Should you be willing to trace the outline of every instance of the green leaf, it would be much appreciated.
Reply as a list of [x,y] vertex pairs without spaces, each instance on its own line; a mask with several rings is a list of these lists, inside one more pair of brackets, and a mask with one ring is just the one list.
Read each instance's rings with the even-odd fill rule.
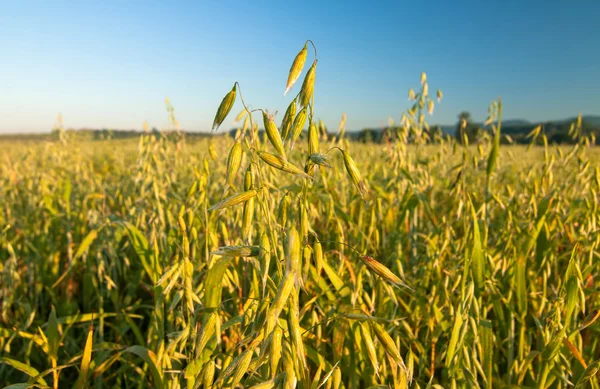
[[59,324],[57,320],[56,313],[54,306],[52,306],[51,311],[47,324],[46,332],[46,336],[48,340],[49,354],[50,357],[56,360],[57,359],[58,349],[60,341],[59,329],[58,328]]
[[[13,359],[6,357],[1,357],[0,362],[4,363],[26,374],[31,377],[35,377],[40,374],[38,370],[33,367]],[[43,385],[47,385],[46,381],[40,377],[36,381]],[[16,385],[22,385],[21,383]],[[32,384],[27,384],[30,385]]]
[[77,388],[82,389],[86,387],[86,383],[90,364],[92,352],[93,336],[93,327],[91,324],[89,329],[84,349],[80,368],[80,372],[77,383]]
[[130,353],[138,356],[144,360],[148,365],[154,380],[153,385],[154,388],[161,389],[163,388],[162,372],[161,367],[157,364],[156,355],[151,351],[142,346],[137,345],[135,346],[131,346],[121,352],[124,353]]
[[160,266],[157,259],[152,250],[146,238],[139,229],[129,222],[123,221],[116,222],[125,228],[132,244],[141,262],[144,269],[153,283],[156,284],[157,281],[162,273]]
[[475,290],[478,295],[484,290],[485,286],[484,273],[485,275],[485,261],[483,253],[480,230],[479,229],[479,224],[473,204],[471,202],[471,210],[473,222],[473,244],[471,254],[471,268],[472,274],[475,284]]

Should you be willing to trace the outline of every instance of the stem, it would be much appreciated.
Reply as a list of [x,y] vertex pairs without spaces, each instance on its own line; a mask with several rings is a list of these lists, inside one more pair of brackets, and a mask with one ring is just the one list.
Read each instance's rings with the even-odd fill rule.
[[251,113],[254,111],[250,111],[247,107],[243,98],[243,97],[240,84],[236,81],[234,85],[236,85],[239,91],[240,99],[249,117],[250,127],[250,131],[254,130],[253,129],[253,124],[252,117]]
[[311,44],[312,45],[314,50],[315,59],[316,61],[318,57],[317,56],[317,50],[315,45],[313,41],[309,39],[309,40],[306,41],[306,42]]

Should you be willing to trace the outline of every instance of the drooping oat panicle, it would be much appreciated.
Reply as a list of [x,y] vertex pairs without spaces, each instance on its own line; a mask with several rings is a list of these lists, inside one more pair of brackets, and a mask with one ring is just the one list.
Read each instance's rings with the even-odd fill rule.
[[314,93],[314,88],[316,73],[317,60],[315,60],[306,75],[303,82],[299,97],[299,102],[302,107],[307,107],[311,101]]
[[225,208],[242,203],[257,195],[257,191],[253,189],[240,193],[236,194],[225,199],[207,210],[212,211],[219,210]]
[[381,277],[385,280],[395,285],[400,286],[408,287],[405,283],[386,266],[367,255],[361,255],[359,257],[363,263],[367,266],[367,268],[375,273]]
[[247,245],[245,246],[224,246],[217,248],[217,250],[211,252],[211,254],[220,256],[231,257],[257,257],[260,253],[260,246],[251,246]]
[[296,56],[293,62],[289,72],[288,79],[286,85],[286,90],[285,88],[284,96],[290,91],[301,73],[307,58],[307,45],[306,42],[304,46],[301,50]]
[[306,178],[312,178],[299,168],[289,162],[285,160],[279,156],[266,152],[258,151],[257,153],[262,160],[271,166],[279,170],[293,174],[297,174]]
[[293,150],[295,144],[297,140],[300,136],[306,122],[307,116],[307,109],[303,108],[296,116],[293,123],[291,130],[291,136],[292,136],[290,144],[290,150]]
[[280,130],[281,136],[283,141],[286,141],[290,133],[294,119],[296,115],[297,104],[296,103],[296,99],[294,99],[287,108],[283,118]]
[[241,164],[243,152],[241,141],[238,139],[234,144],[231,149],[229,153],[227,161],[226,181],[226,185],[225,192],[229,187],[233,188],[234,187],[233,183],[235,176],[239,170]]
[[345,167],[354,185],[357,189],[362,198],[364,199],[368,192],[368,189],[366,183],[362,177],[354,161],[350,155],[344,150],[340,149],[343,155]]
[[217,130],[222,123],[230,112],[235,102],[236,96],[236,89],[237,85],[235,83],[232,89],[223,99],[219,106],[213,122],[212,129],[213,132]]
[[280,132],[279,132],[275,123],[274,122],[273,116],[268,114],[263,110],[263,120],[266,134],[268,138],[278,154],[285,159],[286,157],[283,143]]

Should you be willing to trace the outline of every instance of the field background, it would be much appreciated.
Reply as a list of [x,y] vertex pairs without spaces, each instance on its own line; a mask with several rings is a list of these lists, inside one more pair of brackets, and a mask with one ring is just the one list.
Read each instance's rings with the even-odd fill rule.
[[[502,146],[489,186],[486,167],[491,144],[465,147],[454,142],[419,146],[367,144],[321,139],[322,150],[336,143],[351,153],[370,190],[364,201],[347,177],[342,158],[332,151],[331,168],[319,167],[308,188],[301,177],[260,165],[263,187],[247,237],[242,236],[243,207],[239,205],[212,212],[206,210],[224,197],[227,157],[235,140],[228,136],[190,142],[146,135],[137,142],[123,141],[4,143],[0,167],[1,226],[0,299],[0,383],[26,382],[67,387],[85,382],[94,387],[196,387],[215,378],[215,386],[288,385],[287,377],[295,373],[300,385],[333,387],[468,387],[535,386],[571,387],[580,380],[582,387],[597,387],[596,377],[589,381],[600,357],[598,316],[599,260],[599,151],[583,146],[543,147]],[[302,247],[297,313],[291,303],[282,311],[272,337],[251,349],[250,340],[259,338],[260,326],[279,292],[289,251],[286,238],[290,228],[299,229]],[[208,254],[221,246],[248,244],[269,248],[273,259],[265,265],[265,256],[229,259],[216,280],[211,272],[228,258]],[[394,285],[365,265],[360,256],[368,254],[399,276],[411,289]],[[215,336],[203,341],[203,328],[215,312],[219,327],[219,343]],[[297,161],[307,150],[302,138],[289,158]],[[208,288],[223,288],[216,309],[208,307],[215,296]],[[316,259],[317,236],[322,245],[322,258]],[[377,332],[380,328],[389,333],[390,345]],[[237,188],[243,186],[242,173],[232,181]],[[305,368],[298,365],[299,353],[306,355]],[[246,152],[241,166],[251,165]],[[273,348],[278,340],[281,358]],[[257,141],[259,149],[271,146]]]

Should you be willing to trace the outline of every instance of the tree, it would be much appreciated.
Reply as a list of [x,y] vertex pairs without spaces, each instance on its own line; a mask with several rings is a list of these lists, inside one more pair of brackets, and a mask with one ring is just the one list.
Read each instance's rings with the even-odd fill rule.
[[463,143],[463,134],[466,134],[469,143],[473,142],[477,139],[477,135],[479,131],[479,127],[472,122],[471,114],[467,111],[462,111],[458,116],[458,121],[455,133],[455,137],[459,143]]

